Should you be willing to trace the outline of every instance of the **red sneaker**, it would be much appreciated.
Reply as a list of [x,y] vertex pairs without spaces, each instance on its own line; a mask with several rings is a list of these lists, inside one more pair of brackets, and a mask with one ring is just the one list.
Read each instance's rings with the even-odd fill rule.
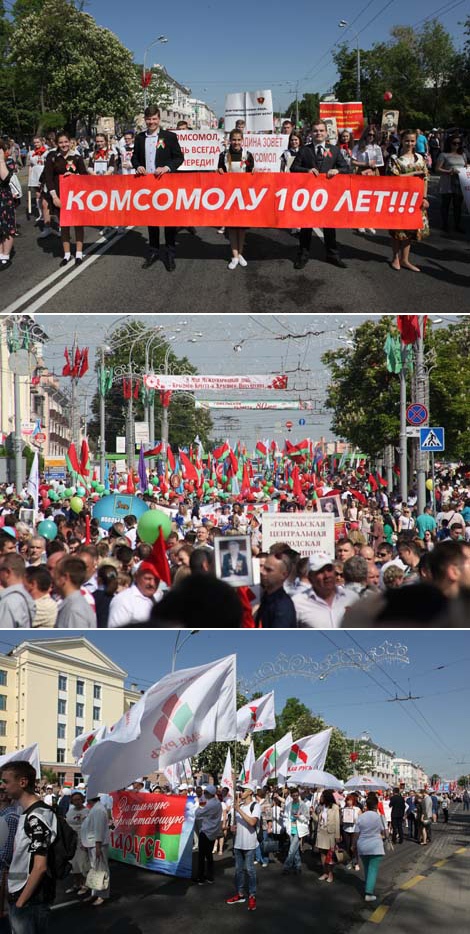
[[250,911],[255,911],[256,909],[256,900],[255,896],[250,895],[252,896],[249,896],[248,909]]
[[231,897],[226,900],[226,904],[233,904],[242,903],[246,902],[246,898],[244,895],[240,894],[237,893]]

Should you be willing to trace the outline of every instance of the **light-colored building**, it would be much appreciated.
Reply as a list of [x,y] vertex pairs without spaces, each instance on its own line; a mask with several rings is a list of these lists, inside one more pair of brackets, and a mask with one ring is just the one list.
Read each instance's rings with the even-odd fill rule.
[[201,127],[208,128],[217,128],[218,123],[216,114],[205,101],[194,98],[190,98],[191,114],[190,124],[193,129],[200,129]]
[[171,76],[163,65],[155,64],[152,70],[160,74],[169,89],[170,102],[166,108],[161,107],[161,124],[163,128],[171,129],[176,127],[178,121],[185,120],[191,124],[192,111],[190,101],[191,89],[183,85]]
[[395,758],[393,761],[393,770],[395,778],[398,784],[404,785],[406,789],[419,790],[429,785],[429,778],[420,765],[414,763],[410,760],[402,758]]
[[16,751],[37,742],[42,766],[57,773],[59,782],[78,783],[81,771],[72,757],[71,750],[74,739],[84,731],[91,731],[104,724],[113,725],[142,695],[133,684],[130,690],[125,687],[127,672],[114,663],[111,659],[82,636],[42,640],[24,641],[5,655],[0,655],[0,754]]
[[370,740],[363,744],[363,748],[369,752],[372,764],[372,767],[369,773],[372,777],[387,781],[392,784],[394,780],[393,769],[393,765],[395,753],[380,746]]

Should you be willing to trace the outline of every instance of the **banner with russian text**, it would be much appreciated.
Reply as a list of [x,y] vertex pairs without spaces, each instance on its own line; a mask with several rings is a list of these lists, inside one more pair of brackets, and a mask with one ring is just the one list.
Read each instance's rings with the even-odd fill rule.
[[226,401],[212,400],[195,400],[195,408],[205,410],[215,409],[218,410],[228,409],[235,410],[290,410],[313,411],[315,407],[313,402],[309,401],[294,400],[292,401],[272,400],[267,402],[261,401],[225,400]]
[[165,874],[188,878],[192,877],[192,855],[193,835],[196,806],[195,800],[184,795],[167,795],[156,793],[143,793],[127,791],[112,792],[113,804],[112,813],[114,828],[110,833],[109,857],[115,860]]
[[240,119],[245,121],[247,132],[273,131],[273,107],[271,90],[265,89],[263,90],[235,92],[227,94],[225,98],[225,109],[224,128],[229,131],[235,128],[236,121]]
[[143,378],[146,388],[162,391],[181,391],[194,392],[198,390],[224,391],[229,390],[250,390],[270,389],[283,390],[287,389],[288,377],[283,375],[279,376],[267,375],[227,375],[198,375],[160,374],[146,374]]
[[[217,171],[220,153],[224,151],[228,137],[223,131],[215,130],[188,130],[177,132],[178,139],[185,158],[179,171]],[[250,133],[244,133],[243,147],[253,155],[255,172],[281,172],[281,155],[288,145],[288,135],[284,134]]]
[[320,104],[320,120],[326,120],[329,118],[335,118],[337,126],[338,134],[344,129],[352,131],[354,138],[359,138],[363,132],[364,126],[363,106],[361,102],[352,102],[322,101]]
[[304,558],[319,552],[327,553],[334,560],[335,549],[334,542],[334,516],[315,514],[307,512],[298,512],[296,513],[279,513],[263,516],[262,531],[262,543],[263,551],[269,551],[272,544],[280,541],[288,543],[292,549],[297,550]]
[[213,174],[196,172],[189,175],[178,172],[156,176],[62,176],[60,180],[61,222],[64,226],[88,225],[105,226],[153,225],[158,226],[224,226],[277,228],[310,227],[356,228],[366,226],[377,229],[418,229],[422,227],[421,205],[424,195],[423,180],[416,177],[378,177],[359,175],[314,176],[308,173]]

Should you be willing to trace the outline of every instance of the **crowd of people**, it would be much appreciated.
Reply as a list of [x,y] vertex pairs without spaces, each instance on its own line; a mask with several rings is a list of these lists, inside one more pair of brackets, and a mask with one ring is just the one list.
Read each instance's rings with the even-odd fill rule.
[[[0,270],[11,266],[15,238],[18,234],[16,214],[23,193],[17,174],[24,160],[28,170],[28,205],[39,228],[38,239],[61,235],[63,250],[61,265],[82,264],[84,257],[84,228],[75,228],[75,251],[72,255],[70,229],[60,225],[60,178],[68,175],[153,174],[157,176],[178,170],[185,161],[176,132],[161,128],[159,108],[152,104],[145,111],[146,131],[135,134],[133,129],[126,130],[119,139],[97,131],[94,139],[74,138],[65,131],[34,137],[31,148],[27,152],[11,139],[0,139]],[[423,226],[417,230],[392,230],[392,269],[405,268],[418,273],[419,269],[410,259],[410,250],[413,242],[429,235],[427,188],[430,171],[438,177],[442,231],[448,232],[451,207],[454,231],[462,235],[463,196],[458,172],[467,166],[470,158],[469,134],[453,128],[446,131],[434,129],[426,134],[420,129],[405,129],[398,135],[395,129],[383,132],[375,125],[367,125],[357,140],[349,130],[342,130],[334,143],[329,137],[327,125],[320,119],[310,127],[296,128],[290,119],[285,120],[280,131],[288,137],[288,146],[281,158],[281,171],[322,175],[328,180],[338,174],[416,176],[424,179]],[[218,172],[253,172],[255,167],[253,155],[244,147],[245,120],[240,120],[227,136],[218,163]],[[176,268],[176,244],[178,228],[165,227],[165,249],[160,249],[158,226],[149,226],[148,250],[142,268],[149,269],[160,257],[170,272]],[[245,249],[246,228],[222,228],[218,232],[227,236],[231,249],[230,270],[246,266]],[[294,267],[301,270],[309,260],[312,228],[291,230],[300,240]],[[334,228],[323,231],[327,262],[341,268],[346,266],[340,255]],[[359,234],[375,235],[371,226],[357,229]],[[176,130],[188,130],[187,121],[180,121]],[[103,229],[100,233],[113,234],[114,229]]]
[[[163,555],[156,544],[139,535],[139,520],[132,513],[106,527],[92,513],[99,496],[92,488],[79,501],[62,481],[40,487],[44,494],[33,526],[20,518],[29,502],[26,490],[17,495],[13,485],[0,488],[0,627],[117,628],[126,626],[200,628],[357,628],[417,625],[453,627],[467,626],[470,588],[470,483],[468,471],[444,466],[437,473],[435,496],[419,514],[413,490],[406,502],[377,484],[376,492],[366,492],[366,479],[346,470],[326,477],[319,488],[306,471],[296,492],[285,482],[260,481],[250,495],[231,496],[215,487],[199,498],[195,492],[162,494],[156,474],[146,493],[135,494],[144,506],[154,510],[167,526]],[[328,514],[339,502],[343,516],[335,525],[335,553],[318,548],[302,553],[287,540],[272,541],[263,551],[263,522],[270,513]],[[127,474],[115,479],[116,485],[125,490]]]
[[[376,902],[375,890],[380,864],[388,851],[406,840],[423,846],[432,843],[432,827],[441,817],[447,824],[450,807],[462,802],[468,810],[469,789],[440,793],[426,787],[417,791],[398,786],[386,792],[334,791],[327,788],[267,784],[262,788],[247,782],[239,782],[234,797],[229,788],[209,781],[197,785],[197,778],[173,788],[163,782],[154,785],[145,777],[134,780],[128,790],[142,793],[157,792],[187,796],[195,807],[193,851],[194,882],[202,886],[214,884],[218,858],[231,851],[235,862],[235,893],[226,898],[226,905],[247,904],[250,911],[256,910],[257,879],[255,865],[266,868],[272,863],[280,863],[282,875],[301,874],[309,848],[313,854],[319,881],[328,884],[341,881],[337,867],[353,872],[363,871],[365,903]],[[13,934],[45,934],[58,881],[64,879],[65,894],[97,907],[105,906],[110,896],[109,848],[113,826],[112,799],[109,795],[89,796],[83,781],[73,788],[39,783],[34,767],[28,761],[12,760],[3,766],[0,787],[0,815],[7,828],[0,842],[0,859],[7,896],[9,927]]]

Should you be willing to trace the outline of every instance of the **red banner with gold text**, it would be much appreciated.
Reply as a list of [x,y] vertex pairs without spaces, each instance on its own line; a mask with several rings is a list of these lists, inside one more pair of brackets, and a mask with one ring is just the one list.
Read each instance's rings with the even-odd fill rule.
[[388,177],[337,175],[330,179],[323,175],[316,177],[307,173],[278,173],[254,175],[194,173],[189,176],[182,173],[168,173],[157,178],[152,175],[138,176],[62,176],[60,187],[62,225],[123,226],[127,225],[260,227],[269,228],[320,227],[346,228],[369,227],[379,229],[418,229],[422,227],[421,205],[423,198],[423,180],[416,177]]

